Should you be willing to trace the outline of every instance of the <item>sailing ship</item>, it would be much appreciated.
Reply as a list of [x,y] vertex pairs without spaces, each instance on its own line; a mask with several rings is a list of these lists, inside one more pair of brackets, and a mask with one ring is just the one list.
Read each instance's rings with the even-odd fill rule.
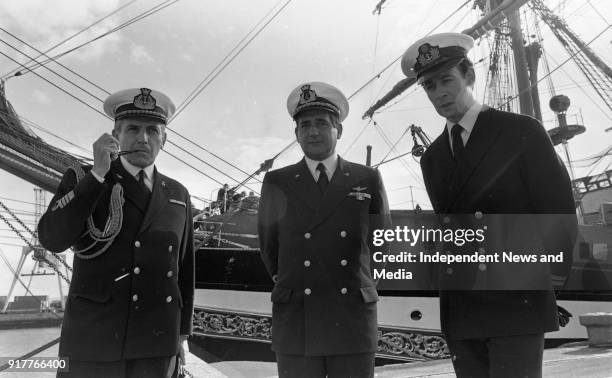
[[[260,259],[256,228],[257,207],[238,205],[223,213],[201,220],[197,231],[196,282],[193,352],[209,360],[273,360],[274,356],[270,350],[271,334],[271,311],[270,292],[273,285]],[[584,313],[608,310],[612,299],[612,211],[605,201],[612,201],[612,169],[598,174],[574,179],[577,203],[583,223],[580,227],[580,239],[573,253],[573,265],[565,291],[559,295],[560,304],[575,315]],[[446,343],[440,332],[437,291],[431,286],[433,281],[426,267],[422,265],[422,271],[414,272],[414,278],[399,289],[390,282],[382,280],[379,289],[379,342],[377,356],[378,360],[411,361],[435,359],[449,357]],[[0,90],[0,168],[53,193],[66,167],[88,163],[84,159],[65,152],[46,143],[25,127],[6,98],[2,83]],[[612,93],[612,71],[539,0],[532,0],[529,5],[561,37],[580,60],[588,79],[598,83],[596,89],[603,99]],[[483,18],[466,32],[476,39],[493,34],[497,43],[520,38],[520,27],[515,16],[527,0],[480,1],[474,3],[484,14]],[[531,73],[522,71],[517,78],[521,112],[537,116],[537,68],[530,64]],[[582,126],[563,123],[567,108],[561,99],[556,107],[560,124],[551,132],[553,140],[567,147],[567,141],[584,130]],[[392,210],[393,223],[411,228],[421,227],[430,211],[416,210]],[[586,331],[574,320],[560,331],[546,335],[548,345],[586,338]],[[372,117],[376,111],[415,83],[407,79],[399,83],[366,112],[366,116]],[[63,258],[38,249],[38,256],[59,274],[69,276],[68,271],[61,271]],[[513,101],[507,101],[508,93],[498,88],[491,90],[490,105],[511,108]],[[415,148],[409,152],[416,156],[427,146],[428,139],[419,128],[414,127]],[[512,48],[516,62],[528,61],[524,49]],[[491,83],[500,70],[489,69]],[[395,243],[391,248],[400,251],[402,246]],[[612,111],[612,96],[606,104]],[[521,40],[513,46],[524,46]]]
[[[202,349],[215,354],[222,359],[253,359],[274,360],[267,344],[271,342],[271,306],[269,295],[273,285],[260,259],[257,245],[254,241],[256,214],[242,212],[239,205],[233,212],[211,217],[202,222],[205,236],[197,254],[197,284],[195,333],[202,336],[197,340]],[[558,296],[559,304],[575,315],[589,312],[608,311],[612,302],[612,185],[612,169],[599,174],[574,179],[577,206],[581,222],[570,275],[564,289]],[[440,331],[437,293],[432,287],[433,280],[428,265],[411,266],[413,279],[398,285],[396,280],[380,280],[378,288],[380,298],[377,360],[414,361],[448,357],[448,350]],[[484,18],[464,32],[477,39],[489,33],[494,33],[489,74],[489,104],[512,111],[512,89],[517,93],[521,113],[531,115],[542,121],[537,86],[538,42],[523,47],[518,11],[527,1],[514,1],[476,1],[474,6],[483,10]],[[612,92],[612,71],[541,0],[532,0],[529,5],[553,31],[576,59],[582,71],[592,83],[597,82],[596,90],[605,101]],[[566,119],[569,101],[564,95],[551,98],[551,108],[557,114],[558,126],[548,130],[554,145],[561,144],[569,161],[568,140],[586,131],[583,125],[568,125]],[[515,62],[527,62],[522,69],[517,63],[516,74],[517,88],[502,88],[499,68],[505,43],[506,51],[513,51]],[[586,331],[574,320],[558,331],[546,335],[547,346],[556,346],[566,342],[586,338]],[[427,226],[427,210],[391,210],[393,224],[413,228]],[[372,117],[375,112],[414,84],[414,78],[401,81],[366,112],[364,117]],[[430,142],[420,127],[412,126],[415,147],[409,152],[419,157]],[[406,248],[398,243],[391,243],[391,252],[399,252]],[[401,269],[401,263],[387,265],[390,270]],[[612,100],[607,105],[612,111]],[[376,6],[379,10],[384,0]]]

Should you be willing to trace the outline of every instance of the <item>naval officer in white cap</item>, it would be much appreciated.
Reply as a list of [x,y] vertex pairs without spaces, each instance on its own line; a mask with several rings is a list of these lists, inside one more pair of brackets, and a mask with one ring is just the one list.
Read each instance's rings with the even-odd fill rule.
[[347,99],[337,88],[322,82],[309,82],[299,86],[290,93],[287,102],[288,111],[295,124],[295,136],[305,156],[298,163],[267,173],[264,179],[259,210],[258,228],[262,259],[275,284],[272,293],[272,348],[276,353],[279,377],[373,377],[374,356],[377,346],[377,290],[370,269],[371,255],[374,251],[371,244],[372,230],[390,225],[387,198],[379,172],[374,169],[342,159],[336,152],[336,144],[343,131],[342,123],[348,114],[349,107]]
[[[576,218],[570,179],[545,130],[537,120],[531,117],[497,110],[481,104],[474,97],[472,91],[475,81],[474,67],[467,55],[474,42],[470,36],[458,33],[443,33],[428,36],[414,43],[405,53],[401,63],[403,71],[408,77],[417,78],[438,114],[446,120],[441,134],[430,146],[421,158],[421,167],[428,195],[436,213],[452,215],[443,219],[458,219],[451,214],[471,214],[463,218],[471,228],[485,228],[489,224],[484,242],[466,245],[465,252],[478,251],[482,254],[510,251],[516,253],[564,253],[566,263],[552,265],[535,263],[463,264],[441,267],[439,274],[441,327],[449,346],[457,377],[541,377],[544,333],[558,330],[558,317],[553,286],[560,289],[569,270],[576,233]],[[454,246],[450,246],[454,252],[461,252]]]
[[176,356],[183,360],[183,344],[191,332],[194,288],[194,256],[190,197],[185,187],[157,170],[155,160],[166,139],[165,125],[176,109],[171,100],[163,93],[146,88],[135,88],[121,91],[108,97],[104,104],[105,113],[114,119],[113,134],[105,133],[93,144],[94,166],[76,167],[66,172],[57,191],[38,226],[38,234],[42,245],[50,251],[59,252],[72,248],[75,252],[72,277],[62,326],[59,355],[70,359],[68,372],[58,372],[58,377],[167,377],[179,370]]

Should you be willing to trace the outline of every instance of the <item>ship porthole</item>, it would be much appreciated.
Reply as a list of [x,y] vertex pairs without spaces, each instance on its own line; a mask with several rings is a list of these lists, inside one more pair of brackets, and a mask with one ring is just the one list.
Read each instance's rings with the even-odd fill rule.
[[420,311],[416,310],[411,312],[410,316],[412,320],[417,321],[421,319],[422,317],[422,313]]

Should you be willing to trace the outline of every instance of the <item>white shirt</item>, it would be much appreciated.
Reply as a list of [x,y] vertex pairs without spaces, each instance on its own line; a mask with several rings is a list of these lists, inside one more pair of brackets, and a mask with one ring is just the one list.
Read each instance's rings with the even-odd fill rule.
[[128,162],[123,156],[120,156],[121,162],[128,173],[129,173],[134,177],[137,182],[139,181],[139,172],[144,169],[145,175],[145,184],[148,189],[152,191],[153,187],[153,183],[154,163],[144,168],[137,167]]
[[459,124],[463,129],[460,135],[462,139],[464,146],[467,144],[470,135],[473,129],[478,116],[481,111],[483,106],[479,102],[475,101],[474,103],[468,110],[464,115],[459,122],[455,123],[447,119],[446,121],[446,125],[448,132],[449,140],[449,144],[452,152],[452,133],[451,135],[452,128],[455,124]]
[[308,168],[314,179],[317,183],[320,173],[320,171],[316,169],[319,163],[323,163],[326,169],[326,172],[328,177],[328,181],[331,182],[331,178],[332,178],[337,166],[338,160],[338,156],[335,152],[332,155],[322,161],[313,160],[305,156],[305,160]]

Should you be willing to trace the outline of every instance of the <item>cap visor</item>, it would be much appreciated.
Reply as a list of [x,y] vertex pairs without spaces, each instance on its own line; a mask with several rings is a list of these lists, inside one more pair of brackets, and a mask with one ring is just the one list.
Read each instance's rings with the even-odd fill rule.
[[306,111],[313,110],[317,110],[327,112],[334,115],[339,116],[339,111],[331,106],[326,104],[311,103],[311,104],[304,105],[293,115],[293,119],[297,119],[298,116]]

